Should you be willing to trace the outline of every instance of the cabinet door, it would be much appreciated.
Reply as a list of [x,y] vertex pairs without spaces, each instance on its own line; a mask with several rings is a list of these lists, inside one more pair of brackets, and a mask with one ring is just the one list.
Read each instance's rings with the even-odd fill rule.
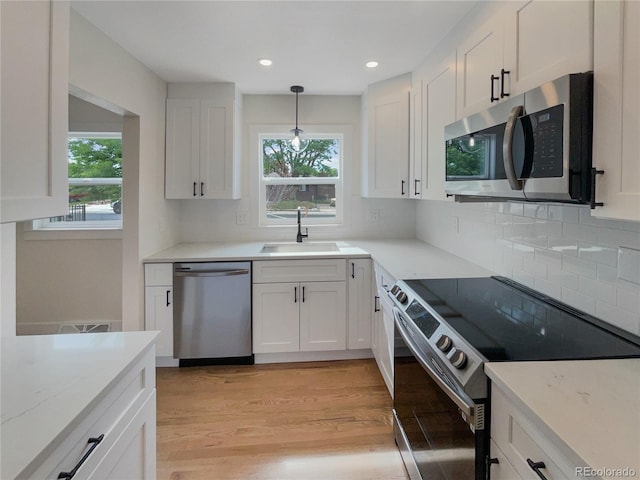
[[393,396],[393,369],[394,341],[394,319],[392,311],[392,303],[384,297],[380,300],[381,312],[379,330],[380,335],[378,348],[379,352],[378,365],[384,380],[391,395]]
[[423,179],[423,189],[422,198],[437,200],[443,200],[447,199],[445,192],[445,150],[444,127],[455,121],[455,90],[456,86],[455,55],[453,52],[446,60],[437,67],[433,69],[431,74],[425,81],[423,89],[425,115],[424,119],[426,134],[426,145],[422,146],[426,149],[426,173]]
[[342,350],[346,349],[346,293],[345,282],[317,282],[300,284],[301,291],[300,318],[300,351],[321,351]]
[[106,480],[110,479],[129,480],[156,480],[156,395],[154,391],[130,422],[96,468],[87,479],[92,480]]
[[156,345],[156,355],[160,357],[173,357],[173,291],[170,285],[165,286],[157,286],[145,287],[145,330],[158,330],[161,332]]
[[203,198],[234,198],[233,185],[233,164],[234,160],[233,143],[233,100],[228,102],[202,101],[200,113],[200,188]]
[[169,199],[191,199],[200,197],[200,175],[199,171],[200,145],[199,141],[200,131],[200,104],[199,100],[177,99],[168,99],[166,115],[166,177],[165,196]]
[[457,118],[459,119],[485,109],[491,105],[492,82],[494,96],[499,96],[500,88],[499,81],[491,82],[492,75],[499,77],[503,62],[503,37],[504,29],[502,15],[496,15],[466,38],[457,48]]
[[376,198],[407,198],[409,194],[409,89],[402,89],[398,94],[369,99],[370,105],[369,109],[368,154],[367,165],[368,182],[366,196]]
[[253,284],[253,353],[293,352],[300,350],[299,306],[301,302],[301,291],[299,283],[272,283],[268,284]]
[[508,3],[505,22],[506,27],[504,49],[505,56],[504,67],[510,73],[505,79],[509,85],[505,86],[506,91],[513,95],[521,93],[566,74],[593,70],[593,48],[592,37],[593,15],[593,1],[582,0],[572,1],[561,1],[527,0]]
[[640,222],[640,162],[637,157],[640,150],[640,88],[640,1],[596,1],[595,6],[594,57],[594,140],[593,165],[606,173],[597,177],[596,200],[605,204],[592,211],[592,215]]
[[68,210],[68,167],[67,154],[68,112],[69,28],[69,1],[17,2],[0,2],[1,34],[0,39],[1,105],[1,151],[0,222],[11,222],[66,214]]
[[372,263],[370,259],[353,259],[348,261],[348,269],[349,273],[348,286],[348,348],[351,349],[371,348],[372,320]]
[[409,191],[409,198],[422,198],[424,187],[423,183],[425,179],[423,172],[424,159],[423,150],[423,123],[424,119],[423,104],[423,83],[422,79],[415,79],[411,89],[410,118],[410,155],[411,165]]
[[516,471],[506,457],[493,440],[490,441],[490,458],[497,460],[497,463],[490,464],[490,476],[491,480],[522,480],[522,478]]

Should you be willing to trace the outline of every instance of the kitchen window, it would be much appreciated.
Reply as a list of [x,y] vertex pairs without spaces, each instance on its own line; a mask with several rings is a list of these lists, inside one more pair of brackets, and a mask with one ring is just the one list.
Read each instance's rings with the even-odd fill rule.
[[70,133],[68,137],[68,161],[69,203],[67,214],[33,221],[33,231],[122,230],[122,139],[120,133],[92,133]]
[[303,152],[295,152],[288,148],[288,136],[280,134],[259,134],[260,183],[259,188],[260,224],[267,225],[290,224],[296,220],[298,208],[302,211],[302,216],[305,224],[342,224],[343,202],[343,134],[321,134],[305,135],[310,144]]

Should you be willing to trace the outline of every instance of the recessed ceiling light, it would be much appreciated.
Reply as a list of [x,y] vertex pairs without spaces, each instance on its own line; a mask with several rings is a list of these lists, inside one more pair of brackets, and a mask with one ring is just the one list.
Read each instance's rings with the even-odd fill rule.
[[366,67],[371,68],[375,68],[380,64],[376,61],[370,61],[366,63]]
[[263,66],[271,66],[273,62],[272,61],[271,59],[265,58],[259,58],[258,61],[259,64]]

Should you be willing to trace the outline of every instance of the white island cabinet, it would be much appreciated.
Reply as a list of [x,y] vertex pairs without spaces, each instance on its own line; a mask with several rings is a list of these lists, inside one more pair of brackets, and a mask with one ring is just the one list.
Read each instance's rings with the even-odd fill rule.
[[20,478],[38,480],[76,477],[85,479],[152,480],[156,478],[156,437],[155,343],[158,332],[121,332],[113,333],[79,334],[14,337],[2,339],[1,427],[2,431],[0,479],[7,480]]

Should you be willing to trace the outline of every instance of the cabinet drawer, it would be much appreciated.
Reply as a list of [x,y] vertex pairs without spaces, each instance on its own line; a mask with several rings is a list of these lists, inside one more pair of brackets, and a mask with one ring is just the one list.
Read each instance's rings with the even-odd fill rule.
[[172,285],[173,279],[173,263],[150,263],[145,265],[145,286],[161,286]]
[[491,437],[509,462],[523,479],[536,480],[540,478],[529,464],[528,459],[534,462],[543,462],[545,466],[539,470],[548,480],[567,480],[574,477],[577,465],[573,464],[569,458],[563,455],[562,447],[546,434],[524,413],[512,405],[503,392],[493,386],[492,393],[492,406]]
[[109,389],[98,403],[87,412],[77,425],[63,438],[56,442],[56,446],[33,473],[24,478],[40,479],[57,479],[60,472],[70,472],[89,449],[88,439],[104,435],[101,441],[78,470],[75,478],[86,478],[93,471],[113,445],[124,429],[141,407],[155,391],[155,348],[150,348],[143,357],[128,368],[117,383]]
[[253,262],[253,283],[290,282],[325,281],[341,281],[346,279],[346,259],[319,259],[317,260],[287,260],[259,261]]

